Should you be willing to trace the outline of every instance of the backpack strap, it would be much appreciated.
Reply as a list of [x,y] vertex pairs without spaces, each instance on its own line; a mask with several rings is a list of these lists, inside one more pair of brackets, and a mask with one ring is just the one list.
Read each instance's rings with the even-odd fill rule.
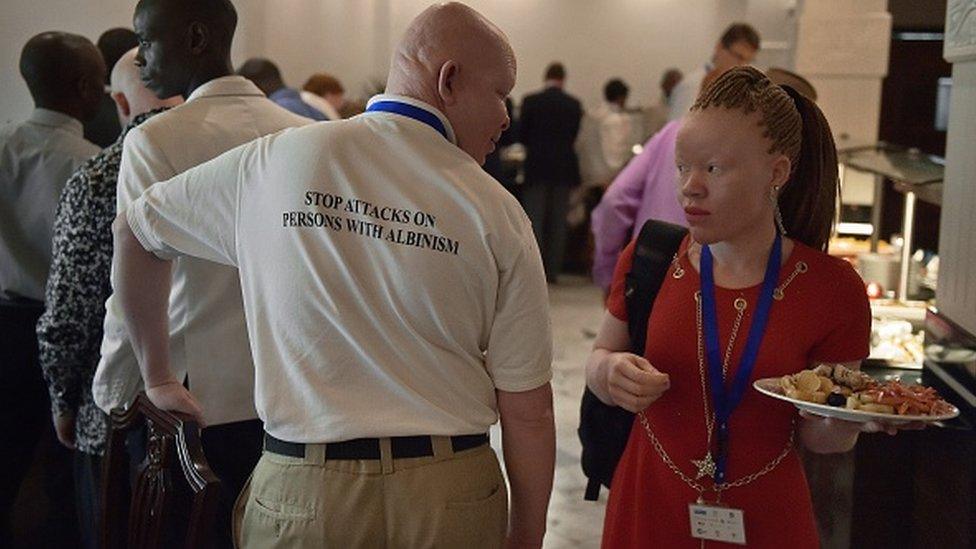
[[[628,318],[628,330],[631,341],[631,352],[643,356],[649,317],[654,301],[674,256],[687,232],[684,227],[649,219],[642,228],[637,239],[632,268],[626,275],[625,286],[625,301]],[[586,387],[581,404],[581,417],[579,433],[583,449],[581,461],[587,481],[584,500],[597,501],[601,486],[609,486],[614,472],[625,447],[633,422],[634,415],[621,408],[604,404]]]
[[672,261],[688,231],[685,227],[650,219],[643,226],[637,238],[632,266],[625,279],[625,301],[628,318],[628,331],[631,342],[631,352],[640,356],[644,355],[649,317],[656,297]]

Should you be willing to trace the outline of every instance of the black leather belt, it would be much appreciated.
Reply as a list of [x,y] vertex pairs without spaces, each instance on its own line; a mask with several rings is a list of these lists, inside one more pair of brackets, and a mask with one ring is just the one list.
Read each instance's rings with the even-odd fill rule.
[[[381,459],[380,438],[365,438],[325,444],[325,460],[358,460]],[[431,436],[409,436],[407,437],[391,437],[392,459],[398,459],[430,456],[434,454]],[[301,458],[305,457],[305,444],[283,441],[265,432],[264,443],[265,450],[281,455]],[[460,435],[450,437],[453,451],[458,452],[482,446],[489,442],[489,434],[478,434],[474,435]]]

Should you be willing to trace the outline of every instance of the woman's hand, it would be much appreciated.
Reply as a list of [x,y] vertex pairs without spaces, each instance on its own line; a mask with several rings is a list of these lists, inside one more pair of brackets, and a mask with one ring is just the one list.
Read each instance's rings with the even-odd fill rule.
[[803,419],[800,428],[800,435],[805,447],[815,453],[841,453],[849,451],[855,446],[860,433],[868,433],[885,432],[892,436],[903,430],[917,430],[925,428],[925,424],[917,422],[895,424],[887,422],[872,421],[866,422],[853,422],[839,419],[820,416],[804,411],[800,411],[800,415]]
[[600,369],[606,373],[606,384],[608,392],[614,404],[627,410],[636,413],[642,411],[659,398],[670,386],[670,380],[668,375],[660,372],[651,365],[646,359],[627,352],[614,352],[606,355]]

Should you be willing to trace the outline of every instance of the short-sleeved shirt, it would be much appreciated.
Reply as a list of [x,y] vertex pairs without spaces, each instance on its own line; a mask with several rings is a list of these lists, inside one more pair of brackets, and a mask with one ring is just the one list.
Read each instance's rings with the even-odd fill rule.
[[149,190],[128,211],[128,222],[144,247],[162,258],[186,254],[238,267],[256,373],[256,406],[268,432],[281,439],[298,442],[331,442],[364,437],[484,433],[497,419],[496,390],[519,392],[541,387],[551,379],[551,335],[545,278],[529,220],[512,196],[453,143],[454,135],[447,118],[427,104],[398,96],[380,96],[372,100],[404,102],[439,119],[447,138],[425,122],[390,112],[369,112],[351,119],[290,130],[249,143]]
[[37,107],[26,122],[0,127],[0,299],[26,298],[42,302],[51,261],[51,245],[56,208],[66,182],[80,165],[100,151],[99,147],[83,138],[83,130],[81,122],[65,114]]
[[[184,257],[174,262],[169,307],[169,343],[172,371],[178,380],[188,379],[191,390],[204,407],[204,420],[210,426],[254,419],[253,390],[254,376],[237,271],[224,265],[191,257]],[[156,116],[130,131],[125,137],[117,185],[117,211],[121,213],[149,187],[254,139],[291,127],[307,124],[312,121],[294,114],[270,101],[251,81],[235,75],[216,78],[196,88],[182,105]],[[93,382],[93,395],[98,406],[106,411],[129,404],[143,387],[138,363],[126,330],[120,305],[114,295],[107,300],[100,360]]]
[[[862,360],[869,352],[871,313],[862,280],[849,264],[797,242],[781,269],[779,287],[783,288],[783,300],[774,301],[749,388],[730,420],[731,442],[727,476],[730,482],[760,470],[784,450],[797,414],[794,406],[764,396],[750,388],[756,379],[795,373],[815,362],[841,363]],[[695,293],[701,288],[698,273],[687,258],[688,237],[679,251],[678,263],[685,275],[675,279],[676,264],[668,271],[649,320],[645,357],[654,367],[670,376],[671,388],[645,411],[657,439],[676,464],[694,479],[692,461],[705,457],[706,433],[702,383],[698,360]],[[698,496],[666,466],[653,447],[643,427],[637,421],[615,476],[607,510],[604,547],[700,547],[689,535],[688,507]],[[724,492],[721,501],[744,511],[746,536],[750,547],[818,547],[811,502],[799,459],[793,451],[772,472],[747,485]],[[741,297],[748,302],[729,365],[727,379],[735,376],[759,293],[759,285],[739,290],[716,288],[716,308],[719,324],[720,349],[724,355],[736,313],[732,302]],[[632,242],[624,251],[617,267],[607,308],[619,320],[628,319],[623,292],[625,274],[631,269],[634,247]],[[805,272],[797,272],[801,262],[807,266]]]

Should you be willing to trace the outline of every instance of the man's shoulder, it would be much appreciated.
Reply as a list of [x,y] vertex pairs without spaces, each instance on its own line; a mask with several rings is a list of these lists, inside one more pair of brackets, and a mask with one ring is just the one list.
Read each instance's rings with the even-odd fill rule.
[[[267,98],[261,97],[247,97],[246,100],[250,108],[255,111],[258,115],[267,119],[272,120],[282,128],[295,127],[307,125],[316,121],[291,111],[280,104]],[[308,106],[296,95],[294,99],[302,105]]]
[[523,106],[528,103],[533,103],[539,101],[543,94],[544,90],[542,91],[538,91],[527,94],[524,96],[522,102]]
[[192,108],[187,113],[184,109],[191,106],[189,102],[160,113],[147,119],[140,124],[130,129],[125,137],[125,142],[132,140],[151,138],[161,133],[169,132],[186,122],[190,115],[192,115]]

